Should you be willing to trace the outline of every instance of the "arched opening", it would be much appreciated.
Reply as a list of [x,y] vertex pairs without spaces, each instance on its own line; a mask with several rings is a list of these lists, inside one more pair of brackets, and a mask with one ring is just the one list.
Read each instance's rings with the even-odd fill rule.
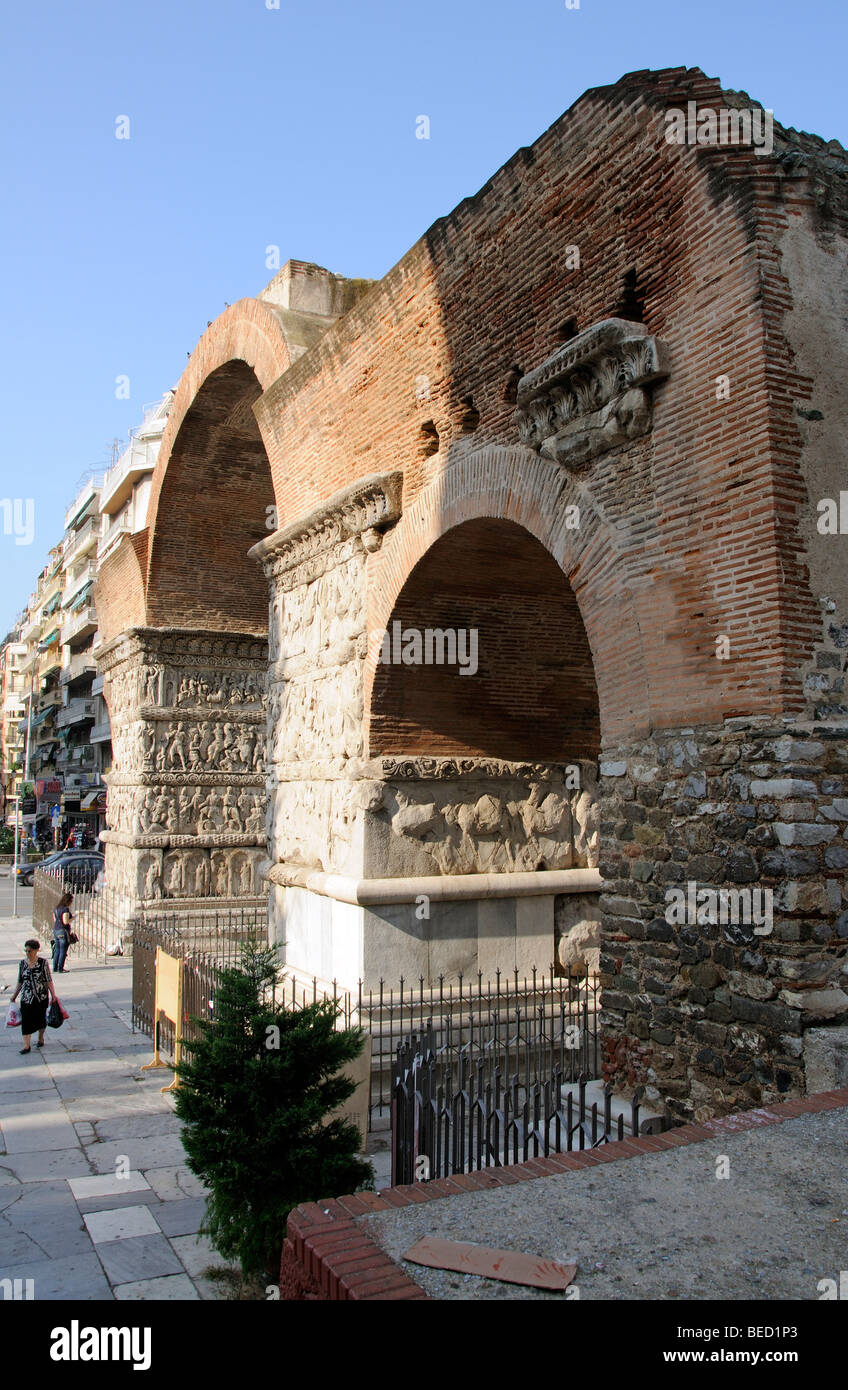
[[275,500],[267,454],[251,407],[263,390],[252,368],[242,360],[233,360],[213,371],[205,380],[181,424],[168,459],[157,504],[148,583],[148,622],[154,626],[267,635],[267,585],[259,567],[246,555],[250,547],[268,533],[268,519]]
[[600,740],[598,697],[590,648],[576,598],[563,572],[546,548],[522,526],[510,521],[488,518],[461,523],[444,534],[418,562],[399,594],[381,646],[372,692],[370,742],[372,754],[447,755],[523,760],[567,761],[597,757]]

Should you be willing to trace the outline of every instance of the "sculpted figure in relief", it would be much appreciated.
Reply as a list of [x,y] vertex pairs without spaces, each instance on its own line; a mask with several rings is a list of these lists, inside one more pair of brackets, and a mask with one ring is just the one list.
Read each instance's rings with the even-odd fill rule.
[[159,865],[157,859],[152,859],[149,863],[145,872],[143,896],[146,899],[156,899],[162,897],[162,883]]
[[189,742],[188,735],[184,726],[171,726],[169,733],[169,766],[175,770],[178,768],[185,773],[189,767]]

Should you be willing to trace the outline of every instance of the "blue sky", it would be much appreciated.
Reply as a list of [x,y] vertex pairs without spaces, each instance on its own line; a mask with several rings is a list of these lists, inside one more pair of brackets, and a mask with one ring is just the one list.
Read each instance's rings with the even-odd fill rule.
[[[197,339],[226,303],[257,292],[267,281],[265,246],[350,276],[381,277],[433,221],[477,189],[520,145],[529,144],[584,91],[642,67],[697,66],[764,103],[784,123],[848,143],[843,89],[848,10],[843,0],[719,0],[699,5],[686,0],[583,0],[572,10],[561,0],[279,0],[279,10],[260,0],[43,0],[5,8],[0,76],[3,187],[7,206],[0,235],[4,284],[2,496],[35,499],[34,544],[20,547],[0,529],[0,637],[23,607],[84,470],[108,464],[112,443],[140,421],[142,407],[176,382]],[[414,138],[419,114],[431,117],[430,141]],[[130,400],[115,399],[115,378],[130,376]],[[115,139],[116,118],[130,118],[130,140]]]

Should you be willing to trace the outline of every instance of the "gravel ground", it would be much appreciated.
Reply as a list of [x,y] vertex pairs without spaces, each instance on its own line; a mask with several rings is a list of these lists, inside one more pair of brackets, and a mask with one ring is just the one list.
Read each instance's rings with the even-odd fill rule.
[[[416,1240],[427,1235],[512,1249],[578,1263],[576,1282],[582,1300],[818,1300],[817,1282],[848,1267],[848,1109],[796,1117],[778,1124],[659,1153],[486,1192],[461,1194],[429,1203],[362,1218],[362,1226],[432,1297],[442,1299],[564,1299],[563,1295],[415,1265],[400,1259]],[[729,1178],[716,1178],[717,1159],[724,1154],[730,1160]]]

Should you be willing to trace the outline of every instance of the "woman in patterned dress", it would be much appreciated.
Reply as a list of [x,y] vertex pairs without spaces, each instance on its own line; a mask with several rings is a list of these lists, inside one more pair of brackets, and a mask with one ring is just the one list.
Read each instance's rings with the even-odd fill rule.
[[49,964],[45,958],[39,956],[40,944],[35,938],[25,942],[26,958],[19,962],[18,984],[12,997],[12,1003],[21,995],[21,1026],[24,1046],[20,1050],[23,1056],[31,1051],[31,1034],[37,1030],[39,1034],[37,1045],[40,1049],[44,1044],[48,999],[57,999]]

